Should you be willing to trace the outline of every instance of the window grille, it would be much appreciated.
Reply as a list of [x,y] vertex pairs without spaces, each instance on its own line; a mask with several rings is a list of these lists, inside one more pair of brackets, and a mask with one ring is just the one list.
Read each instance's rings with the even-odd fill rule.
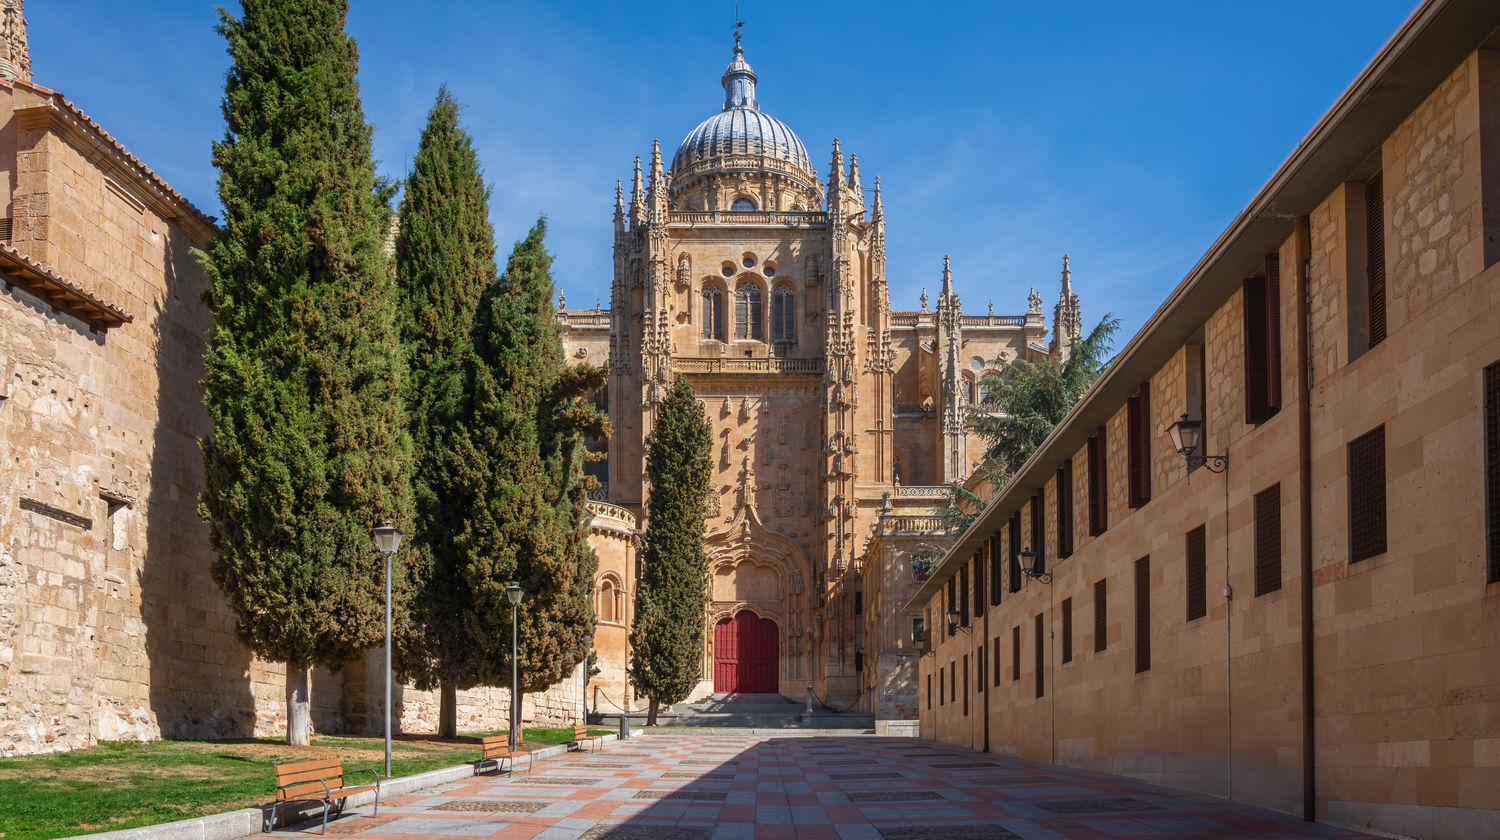
[[1365,196],[1367,235],[1368,328],[1369,334],[1368,346],[1373,347],[1386,338],[1386,302],[1383,191],[1382,173],[1378,173],[1366,183]]
[[1150,669],[1151,663],[1150,571],[1150,559],[1148,555],[1137,560],[1135,564],[1135,671],[1140,674]]
[[1206,616],[1206,527],[1201,525],[1186,533],[1186,620],[1190,622]]
[[1385,432],[1383,424],[1348,444],[1348,479],[1350,562],[1357,562],[1386,552]]
[[1255,591],[1256,597],[1281,589],[1282,564],[1282,544],[1279,483],[1256,494],[1253,501],[1254,531]]

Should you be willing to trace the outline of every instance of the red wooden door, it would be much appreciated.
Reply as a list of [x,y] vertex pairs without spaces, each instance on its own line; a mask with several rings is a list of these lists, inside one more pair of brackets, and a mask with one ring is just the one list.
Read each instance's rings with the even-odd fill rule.
[[776,693],[779,688],[777,676],[778,650],[778,628],[772,620],[760,618],[748,611],[742,611],[732,618],[724,618],[714,628],[714,691],[725,693]]

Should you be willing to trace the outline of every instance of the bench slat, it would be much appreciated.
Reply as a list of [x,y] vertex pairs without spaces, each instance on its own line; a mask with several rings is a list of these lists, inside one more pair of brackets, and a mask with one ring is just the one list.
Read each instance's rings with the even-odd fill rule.
[[277,781],[278,786],[320,780],[328,782],[329,787],[341,786],[342,773],[340,769],[335,768],[331,771],[315,772],[308,772],[278,776]]
[[341,769],[342,760],[337,758],[288,763],[275,764],[275,769],[278,779],[285,774],[292,774],[308,772],[332,770],[337,771]]

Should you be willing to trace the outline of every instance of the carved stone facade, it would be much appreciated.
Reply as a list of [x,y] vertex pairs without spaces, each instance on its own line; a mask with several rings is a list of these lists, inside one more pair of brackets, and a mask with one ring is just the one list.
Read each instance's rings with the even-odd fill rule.
[[[658,143],[644,168],[638,157],[629,193],[617,185],[614,224],[614,277],[609,309],[562,311],[567,357],[610,364],[607,406],[614,430],[602,479],[609,501],[644,518],[644,447],[660,394],[676,375],[687,376],[699,395],[715,441],[707,538],[713,580],[700,696],[713,690],[713,626],[745,609],[777,623],[781,694],[802,698],[808,685],[837,709],[870,701],[858,674],[862,633],[853,611],[861,588],[858,566],[884,497],[903,485],[936,485],[966,476],[982,447],[967,434],[966,416],[982,375],[992,364],[1047,355],[1040,305],[1020,316],[964,315],[946,257],[937,310],[891,311],[885,269],[885,220],[879,181],[864,189],[859,163],[834,141],[826,179],[820,179],[795,133],[763,112],[755,98],[756,78],[738,45],[723,78],[725,107],[687,135],[668,169]],[[935,498],[900,497],[903,504],[919,501],[925,513]],[[910,571],[890,584],[909,592]]]

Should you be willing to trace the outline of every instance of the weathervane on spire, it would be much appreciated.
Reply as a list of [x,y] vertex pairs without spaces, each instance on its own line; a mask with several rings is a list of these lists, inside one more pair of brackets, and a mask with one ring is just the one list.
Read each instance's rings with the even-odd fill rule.
[[745,23],[740,17],[738,1],[735,4],[735,12],[736,22],[733,27],[735,43],[735,52],[742,52],[741,47],[742,29]]

